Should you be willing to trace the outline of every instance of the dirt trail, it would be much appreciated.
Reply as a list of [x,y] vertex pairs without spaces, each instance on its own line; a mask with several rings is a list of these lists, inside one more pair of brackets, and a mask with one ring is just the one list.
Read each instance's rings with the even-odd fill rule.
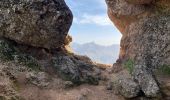
[[[47,77],[49,78],[48,83],[50,83],[46,86],[38,86],[29,82],[27,78],[28,73],[33,73],[33,72],[29,70],[24,66],[18,65],[13,64],[15,63],[4,63],[0,62],[0,72],[6,73],[6,75],[5,77],[1,76],[4,78],[9,81],[5,83],[11,83],[6,85],[8,85],[15,90],[16,95],[22,96],[21,97],[25,100],[124,100],[121,96],[117,96],[111,91],[106,89],[107,79],[105,82],[104,80],[99,83],[99,85],[90,85],[86,84],[78,86],[72,86],[68,88],[68,86],[66,89],[66,81],[61,80],[57,75],[51,75],[51,74]],[[12,80],[16,80],[14,82],[10,81],[12,77]],[[2,96],[6,94],[4,94],[0,93],[0,97],[2,94]]]

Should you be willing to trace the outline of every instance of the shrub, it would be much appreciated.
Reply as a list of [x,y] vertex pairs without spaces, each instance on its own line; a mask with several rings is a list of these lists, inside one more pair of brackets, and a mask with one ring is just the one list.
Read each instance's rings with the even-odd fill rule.
[[170,65],[165,65],[165,64],[159,67],[161,68],[158,69],[158,73],[165,75],[170,75]]
[[131,75],[134,69],[134,61],[130,59],[128,60],[124,63],[124,67],[128,70]]

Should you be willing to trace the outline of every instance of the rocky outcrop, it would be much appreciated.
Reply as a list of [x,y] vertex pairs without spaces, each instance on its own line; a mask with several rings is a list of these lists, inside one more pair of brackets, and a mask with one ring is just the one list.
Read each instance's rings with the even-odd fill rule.
[[81,56],[74,56],[76,55],[70,56],[67,55],[63,56],[57,55],[57,56],[53,58],[53,61],[54,65],[58,72],[60,76],[64,79],[68,81],[72,81],[74,83],[80,85],[78,84],[84,83],[88,83],[92,84],[97,85],[99,81],[101,71],[100,73],[100,71],[95,64],[93,64],[91,60],[89,58]]
[[116,74],[112,77],[111,77],[110,81],[111,79],[110,83],[112,83],[111,87],[115,94],[120,94],[126,98],[132,98],[138,96],[140,93],[140,88],[138,84],[131,79],[133,78],[131,78],[129,73],[127,72],[129,71],[120,71],[120,72]]
[[50,49],[58,48],[67,44],[68,44],[67,37],[68,31],[71,25],[73,17],[71,12],[65,3],[64,0],[17,0],[1,0],[0,3],[0,36],[3,37],[8,38],[17,42],[21,44],[24,44],[32,46],[45,48]]
[[[54,80],[58,76],[69,83],[65,83],[71,86],[84,83],[95,84],[95,85],[99,83],[101,69],[97,68],[98,65],[94,63],[87,57],[78,56],[67,51],[66,47],[72,39],[67,33],[71,25],[73,17],[71,12],[63,0],[1,0],[0,3],[0,60],[9,61],[18,65],[16,68],[21,71],[13,73],[18,74],[24,70],[17,67],[20,65],[24,66],[29,73],[23,81],[27,80],[29,83],[39,87],[47,87],[50,83],[49,76],[53,76]],[[116,80],[114,85],[120,94],[128,98],[132,98],[138,96],[139,93],[143,93],[143,96],[152,97],[157,97],[160,93],[160,89],[153,72],[155,69],[159,68],[163,65],[170,65],[170,44],[170,16],[169,18],[170,10],[170,2],[166,0],[106,0],[108,7],[108,13],[110,18],[122,33],[121,50],[119,60],[120,66],[130,60],[135,64],[127,64],[132,77],[124,78],[120,78]],[[3,89],[4,84],[0,82],[0,89],[6,92],[0,97],[0,99],[6,97],[10,97],[9,93],[14,90],[13,95],[17,97],[17,93],[15,94],[15,90],[9,82],[10,90]],[[6,75],[11,75],[12,73],[7,72]],[[13,72],[14,68],[9,70]],[[23,76],[18,80],[22,80]],[[14,79],[14,81],[19,82],[19,81]],[[16,77],[8,77],[12,78]]]
[[141,89],[144,93],[146,96],[147,97],[155,97],[159,96],[159,94],[160,90],[158,85],[156,81],[151,72],[148,72],[145,68],[147,67],[138,65],[136,66],[135,67],[133,73],[133,79],[136,80],[137,80],[138,84],[139,84]]
[[130,59],[134,61],[134,69],[132,75],[135,81],[140,85],[141,89],[145,94],[146,96],[151,97],[155,97],[160,91],[154,76],[152,72],[156,69],[161,67],[163,65],[170,65],[170,53],[169,55],[170,49],[170,16],[169,18],[170,10],[170,2],[166,0],[106,0],[108,7],[108,14],[110,18],[121,32],[123,36],[121,42],[121,48],[120,53],[119,60],[122,64],[126,62]]
[[[158,44],[165,44],[168,52],[168,48],[167,44],[169,44],[168,30],[169,24],[169,19],[168,15],[170,10],[169,11],[168,5],[170,5],[169,1],[160,0],[153,2],[150,4],[146,3],[142,4],[129,3],[125,0],[106,0],[106,1],[108,5],[108,13],[110,18],[118,28],[121,32],[123,36],[122,38],[121,45],[120,59],[129,59],[127,58],[135,59],[145,52],[146,52],[146,49],[150,49],[150,53],[153,50],[158,51],[159,48],[165,48],[163,47],[158,47],[157,50],[155,46],[155,48],[151,50],[152,43],[153,44],[160,46],[162,46]],[[139,49],[141,53],[137,56],[137,51],[139,54]],[[147,1],[145,0],[138,0],[141,1]],[[136,0],[132,0],[130,1],[134,1]],[[138,2],[137,0],[135,1]],[[151,0],[146,0],[149,1]],[[157,38],[159,37],[160,39]],[[158,41],[153,41],[156,40]]]
[[[36,71],[41,71],[49,73],[54,73],[59,75],[62,79],[73,82],[73,83],[78,85],[83,83],[98,84],[100,71],[92,61],[87,57],[81,57],[69,52],[67,48],[72,39],[68,34],[69,29],[72,23],[73,16],[72,13],[66,4],[64,0],[6,0],[1,0],[0,3],[0,60],[10,61],[14,61],[16,63],[24,65]],[[39,86],[47,86],[46,78],[44,73],[36,74],[32,73],[28,75],[28,80],[33,84]]]
[[140,92],[140,88],[139,88],[138,84],[136,84],[133,80],[129,79],[120,79],[116,80],[113,84],[115,85],[113,85],[113,89],[117,91],[117,94],[120,94],[126,98],[132,98],[138,96],[139,92]]

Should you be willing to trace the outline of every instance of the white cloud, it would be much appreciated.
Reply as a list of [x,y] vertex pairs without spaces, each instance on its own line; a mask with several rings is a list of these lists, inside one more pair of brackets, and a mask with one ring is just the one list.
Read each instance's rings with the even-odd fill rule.
[[97,15],[83,14],[84,15],[80,18],[74,18],[74,23],[79,24],[94,24],[102,26],[105,26],[112,25],[112,23],[108,17],[108,16],[104,14],[102,15]]
[[106,5],[106,4],[105,0],[96,0],[96,2],[98,2],[102,5]]

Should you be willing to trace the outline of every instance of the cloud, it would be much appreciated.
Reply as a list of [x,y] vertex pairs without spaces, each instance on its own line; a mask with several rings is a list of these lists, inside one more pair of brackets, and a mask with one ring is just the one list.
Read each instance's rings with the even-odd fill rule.
[[97,0],[95,1],[100,3],[99,4],[103,5],[107,5],[106,4],[105,0]]
[[80,18],[74,18],[74,23],[79,24],[94,24],[102,26],[105,26],[112,25],[112,23],[108,17],[108,16],[104,14],[100,15],[94,15],[86,14],[82,14],[84,15]]

